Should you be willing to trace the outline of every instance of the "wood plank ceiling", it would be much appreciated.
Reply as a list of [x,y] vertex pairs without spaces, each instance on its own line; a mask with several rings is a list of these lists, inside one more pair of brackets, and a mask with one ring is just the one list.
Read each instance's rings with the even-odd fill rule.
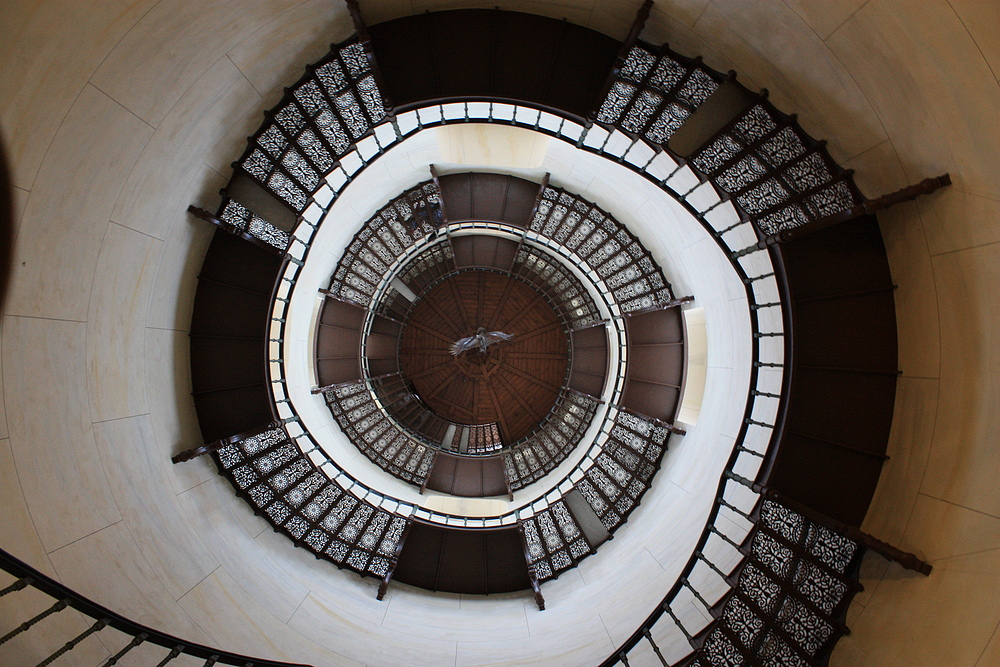
[[[498,423],[505,443],[512,443],[530,433],[551,409],[566,378],[569,342],[556,314],[539,292],[515,278],[490,271],[473,270],[460,272],[433,288],[415,304],[402,335],[400,350],[401,368],[405,377],[412,382],[417,393],[434,412],[447,419],[462,424]],[[449,351],[451,342],[475,334],[479,327],[513,334],[514,340],[492,344],[485,353],[472,349],[454,358]]]

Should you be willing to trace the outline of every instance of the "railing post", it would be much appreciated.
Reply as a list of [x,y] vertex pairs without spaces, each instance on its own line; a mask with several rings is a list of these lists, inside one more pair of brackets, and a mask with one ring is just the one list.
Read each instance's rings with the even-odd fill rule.
[[878,539],[854,526],[849,525],[832,518],[786,496],[776,489],[766,488],[763,493],[764,497],[777,503],[803,516],[808,519],[848,538],[858,543],[907,569],[915,571],[928,577],[932,570],[931,565],[914,554],[900,549]]
[[642,630],[643,635],[649,643],[652,649],[658,658],[663,667],[668,667],[668,664],[657,645],[652,638],[649,628],[645,627]]
[[[162,667],[181,654],[194,659],[208,660],[208,664],[214,664],[221,660],[224,664],[263,667],[307,667],[306,665],[272,661],[221,651],[215,648],[186,641],[137,623],[87,599],[55,580],[0,549],[0,570],[19,579],[16,583],[25,582],[33,588],[35,592],[56,601],[51,607],[23,623],[0,639],[0,644],[27,630],[47,617],[63,609],[71,608],[93,622],[88,628],[68,641],[39,663],[39,667],[50,665],[71,651],[89,637],[108,627],[131,638],[130,642],[101,664],[114,665],[133,648],[143,643],[149,643],[170,651],[168,655],[157,663],[156,667]],[[67,661],[62,662],[76,664],[80,661]]]
[[20,590],[34,582],[30,577],[23,577],[1,590],[0,591],[0,597],[16,591]]
[[66,608],[69,603],[69,599],[61,599],[47,609],[21,624],[9,632],[0,639],[0,645],[4,644],[11,639],[19,634],[28,630],[40,621],[49,616]]
[[532,559],[529,553],[522,520],[518,519],[517,524],[517,530],[522,542],[523,553],[527,567],[528,575],[535,601],[539,611],[545,611],[545,601],[540,590],[540,586]]
[[108,623],[108,619],[100,619],[79,635],[68,642],[43,661],[39,663],[37,667],[44,667],[50,664],[63,655],[71,650],[89,636],[97,632],[106,627]]
[[216,217],[206,210],[192,205],[190,205],[187,210],[190,214],[199,219],[208,222],[237,237],[249,242],[266,251],[279,256],[284,256],[286,252],[254,236],[230,223]]
[[413,520],[408,520],[397,544],[392,557],[390,561],[388,569],[379,586],[377,594],[377,600],[383,600],[398,564],[399,558],[410,529],[413,524]]
[[263,428],[238,434],[217,440],[216,441],[185,450],[171,457],[172,463],[176,464],[185,462],[206,454],[217,451],[229,445],[237,443],[248,437],[273,429],[282,427],[289,423],[298,421],[298,417],[292,417],[269,423]]
[[690,634],[673,611],[669,603],[665,603],[662,608],[673,620],[676,625],[680,630],[687,640],[689,644],[694,650],[698,650],[700,646],[693,636]]
[[950,174],[946,173],[940,176],[925,179],[919,183],[881,196],[875,199],[867,199],[860,204],[840,212],[819,219],[813,222],[765,236],[755,247],[761,249],[793,241],[826,228],[849,221],[864,215],[870,215],[899,203],[913,200],[920,196],[932,193],[941,188],[951,184]]

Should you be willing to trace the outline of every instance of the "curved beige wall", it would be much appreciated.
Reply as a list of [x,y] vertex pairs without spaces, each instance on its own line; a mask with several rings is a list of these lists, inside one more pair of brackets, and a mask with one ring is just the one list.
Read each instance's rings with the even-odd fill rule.
[[[199,440],[187,376],[186,336],[195,278],[211,232],[183,213],[189,202],[212,208],[247,135],[302,68],[352,31],[339,0],[78,2],[10,0],[0,21],[0,125],[11,159],[19,221],[13,284],[1,331],[3,408],[0,426],[0,545],[78,590],[134,618],[191,639],[251,653],[326,664],[402,664],[401,655],[430,664],[589,664],[629,632],[581,609],[576,626],[558,613],[533,613],[520,596],[494,602],[504,618],[524,617],[500,633],[488,625],[452,626],[475,601],[402,592],[388,605],[374,603],[374,585],[313,560],[250,514],[205,460],[170,467],[167,455]],[[900,332],[900,382],[889,462],[866,526],[874,534],[924,556],[935,566],[930,578],[916,577],[873,556],[866,561],[865,585],[848,616],[854,634],[841,642],[833,662],[848,665],[992,665],[1000,663],[1000,501],[996,379],[1000,324],[992,289],[1000,275],[1000,84],[1000,5],[991,0],[659,0],[644,36],[738,73],[748,85],[768,88],[779,109],[797,112],[804,127],[824,139],[871,196],[947,171],[955,186],[880,216],[896,283]],[[542,12],[623,36],[637,2],[501,2],[480,3]],[[472,3],[362,1],[368,21]],[[7,598],[0,607],[0,633],[44,603]],[[39,632],[0,650],[0,661],[53,649]],[[79,664],[96,664],[116,643],[112,636],[89,640],[77,654]],[[607,579],[618,574],[607,553],[586,571]],[[65,611],[49,623],[80,632],[84,621]],[[544,645],[565,647],[558,655],[532,653],[530,637],[547,637]],[[134,664],[150,662],[139,649]]]

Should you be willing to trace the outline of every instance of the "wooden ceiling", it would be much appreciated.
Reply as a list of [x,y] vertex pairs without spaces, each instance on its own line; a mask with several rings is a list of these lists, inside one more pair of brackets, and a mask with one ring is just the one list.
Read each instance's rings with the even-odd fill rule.
[[[491,271],[471,270],[453,275],[432,289],[414,305],[403,332],[400,349],[401,370],[424,402],[440,416],[460,424],[498,423],[505,443],[512,443],[530,433],[551,409],[565,380],[569,346],[567,336],[556,314],[539,292],[517,279]],[[461,338],[475,335],[478,327],[513,334],[513,340],[490,345],[486,353],[471,349],[455,358],[450,352],[451,344]]]

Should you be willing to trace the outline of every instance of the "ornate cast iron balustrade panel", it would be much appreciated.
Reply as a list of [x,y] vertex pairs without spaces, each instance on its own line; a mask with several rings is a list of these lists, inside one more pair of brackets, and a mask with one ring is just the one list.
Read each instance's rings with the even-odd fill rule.
[[[363,306],[371,306],[376,290],[392,265],[414,244],[437,229],[442,221],[439,192],[433,181],[425,181],[410,189],[384,206],[366,222],[352,240],[336,268],[329,288],[332,293]],[[382,303],[392,303],[391,294]]]
[[676,131],[690,116],[718,87],[723,75],[702,65],[699,59],[688,59],[665,48],[659,49],[646,44],[640,44],[633,47],[596,116],[597,122],[617,127],[652,144],[665,144]]
[[[850,174],[834,162],[822,142],[816,141],[801,129],[794,117],[782,113],[761,96],[759,101],[735,117],[689,158],[688,163],[723,193],[730,197],[739,212],[753,222],[762,235],[770,235],[844,211],[861,203],[863,199]],[[633,47],[596,116],[597,122],[639,138],[660,149],[666,149],[669,140],[699,106],[714,93],[726,76],[702,65],[699,59],[687,59],[666,48],[640,43]]]
[[574,253],[608,285],[617,304],[623,312],[631,312],[667,303],[673,299],[671,288],[658,265],[638,240],[627,228],[594,204],[559,188],[545,187],[530,225],[531,230],[560,244]]
[[561,500],[553,504],[547,509],[519,523],[524,538],[529,565],[533,568],[539,582],[555,578],[563,571],[577,565],[579,561],[593,552],[586,537],[565,503]]
[[593,420],[598,404],[595,399],[564,389],[552,411],[535,432],[524,441],[503,454],[504,466],[511,489],[516,491],[541,478],[550,472],[569,455],[578,444]]
[[245,233],[283,252],[287,250],[292,238],[290,234],[278,228],[237,201],[230,199],[225,199],[222,204],[220,219],[230,224],[237,230]]
[[601,317],[597,306],[589,292],[572,272],[545,252],[529,245],[522,245],[518,250],[512,270],[513,274],[523,279],[544,294],[568,329],[584,327],[600,321]]
[[295,212],[302,213],[325,176],[353,146],[387,116],[365,49],[355,38],[334,47],[325,59],[310,68],[306,76],[287,92],[281,102],[269,115],[270,120],[251,139],[247,151],[238,163],[245,172],[268,189]]
[[823,142],[818,142],[803,131],[791,116],[781,113],[764,99],[738,118],[718,137],[691,159],[691,164],[708,177],[723,191],[730,195],[741,211],[750,218],[762,233],[768,235],[805,224],[850,208],[863,200],[848,172],[836,165],[830,157]]
[[585,477],[574,486],[583,496],[609,532],[613,532],[625,522],[651,484],[653,476],[659,467],[665,452],[669,430],[665,427],[626,412],[619,411],[611,430],[610,439],[596,459],[596,464],[585,473]]
[[430,470],[434,455],[434,449],[400,428],[389,419],[373,398],[366,381],[335,387],[324,392],[324,396],[331,411],[341,428],[351,441],[371,461],[390,474],[418,486],[423,484]]
[[835,641],[845,631],[843,620],[850,600],[858,589],[857,573],[863,549],[856,543],[827,529],[776,503],[765,499],[761,506],[758,525],[752,535],[746,560],[741,564],[735,588],[727,597],[715,626],[708,634],[690,664],[716,667],[745,664],[748,656],[764,664],[803,666],[824,664]]
[[288,535],[297,545],[308,549],[318,556],[366,576],[385,577],[406,524],[406,519],[378,508],[358,498],[335,483],[313,464],[290,438],[283,427],[268,428],[218,450],[214,455],[221,472],[231,481],[241,495],[275,527]]

